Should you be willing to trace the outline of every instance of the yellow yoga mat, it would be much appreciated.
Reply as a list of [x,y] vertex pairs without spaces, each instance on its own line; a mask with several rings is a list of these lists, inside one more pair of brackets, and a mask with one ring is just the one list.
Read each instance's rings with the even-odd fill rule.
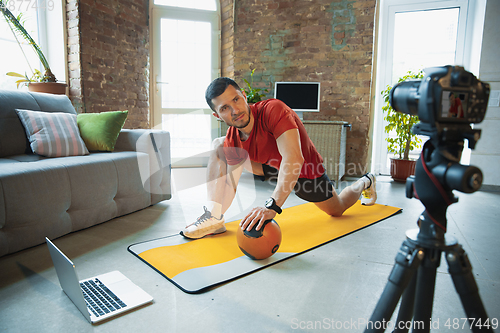
[[253,260],[245,256],[238,247],[236,236],[239,221],[226,223],[227,231],[222,234],[209,236],[196,240],[188,240],[179,234],[131,245],[128,250],[168,279],[182,290],[188,293],[198,293],[216,285],[229,281],[307,251],[375,223],[400,212],[400,208],[376,204],[372,206],[364,206],[358,201],[355,205],[348,209],[342,217],[332,217],[323,212],[312,203],[308,203],[284,209],[282,214],[275,217],[275,221],[280,225],[282,236],[282,242],[277,252],[269,258],[262,260]]

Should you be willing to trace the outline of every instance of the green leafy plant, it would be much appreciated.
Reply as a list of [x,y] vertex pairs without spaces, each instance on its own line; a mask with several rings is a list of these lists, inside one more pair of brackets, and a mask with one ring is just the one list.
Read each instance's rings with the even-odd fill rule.
[[9,72],[5,74],[13,77],[17,77],[22,78],[16,81],[17,87],[17,88],[21,87],[19,86],[25,84],[27,85],[32,82],[43,82],[43,76],[39,69],[34,69],[33,72],[32,76],[30,77],[25,73],[24,75],[14,72]]
[[250,76],[251,80],[250,83],[248,80],[244,79],[245,83],[247,84],[247,88],[243,89],[247,97],[247,102],[250,103],[254,103],[258,102],[262,100],[262,98],[266,96],[265,94],[262,94],[259,92],[263,91],[267,93],[269,91],[266,89],[261,89],[257,88],[257,89],[252,87],[253,83],[253,77],[255,69],[254,68],[251,72]]
[[21,43],[18,38],[19,36],[26,41],[32,48],[37,55],[45,71],[43,74],[37,69],[33,70],[27,59],[27,61],[32,73],[31,77],[26,74],[23,75],[15,72],[8,72],[6,75],[23,78],[16,82],[18,87],[22,84],[28,84],[31,82],[55,82],[57,81],[49,66],[48,62],[39,46],[33,39],[25,28],[23,22],[23,17],[21,12],[16,18],[7,7],[3,0],[0,0],[0,8],[20,47]]
[[[388,143],[387,149],[390,153],[394,153],[401,159],[409,160],[409,154],[412,149],[420,148],[421,139],[416,136],[412,131],[412,127],[419,122],[418,116],[406,114],[398,112],[391,107],[389,103],[389,96],[392,86],[387,86],[387,88],[381,92],[384,98],[385,104],[382,108],[385,115],[384,118],[387,122],[385,128],[385,132],[388,134],[395,130],[396,137],[389,137],[385,139]],[[423,79],[423,72],[414,73],[410,71],[407,74],[399,79],[397,83],[412,79]]]

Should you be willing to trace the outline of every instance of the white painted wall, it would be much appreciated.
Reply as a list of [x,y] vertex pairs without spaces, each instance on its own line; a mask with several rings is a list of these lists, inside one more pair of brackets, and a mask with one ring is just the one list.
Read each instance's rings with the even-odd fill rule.
[[[482,170],[484,178],[483,185],[489,185],[500,186],[500,107],[496,106],[489,106],[487,110],[486,117],[484,121],[474,127],[482,130],[481,137],[476,146],[476,150],[472,150],[470,164],[478,167]],[[500,90],[500,19],[500,1],[496,0],[487,0],[486,9],[479,70],[479,79],[490,83],[491,90]]]

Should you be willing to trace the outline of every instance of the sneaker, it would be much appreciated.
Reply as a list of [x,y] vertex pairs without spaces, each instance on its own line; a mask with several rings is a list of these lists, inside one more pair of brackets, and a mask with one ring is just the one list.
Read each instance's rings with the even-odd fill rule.
[[213,234],[218,234],[222,233],[226,231],[225,222],[223,214],[219,219],[213,216],[210,211],[209,212],[205,206],[204,208],[205,212],[193,224],[187,226],[184,230],[180,231],[180,234],[187,238],[192,239],[197,239]]
[[364,205],[369,206],[374,205],[377,198],[376,187],[376,180],[375,176],[371,173],[367,173],[362,177],[367,177],[370,181],[370,185],[362,191],[362,193],[361,204]]

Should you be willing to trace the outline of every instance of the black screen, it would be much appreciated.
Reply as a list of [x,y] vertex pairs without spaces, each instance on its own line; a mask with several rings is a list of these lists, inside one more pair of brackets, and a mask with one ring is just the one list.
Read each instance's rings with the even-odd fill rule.
[[319,111],[319,95],[320,83],[280,83],[282,82],[276,84],[275,98],[276,98],[282,101],[295,111]]

